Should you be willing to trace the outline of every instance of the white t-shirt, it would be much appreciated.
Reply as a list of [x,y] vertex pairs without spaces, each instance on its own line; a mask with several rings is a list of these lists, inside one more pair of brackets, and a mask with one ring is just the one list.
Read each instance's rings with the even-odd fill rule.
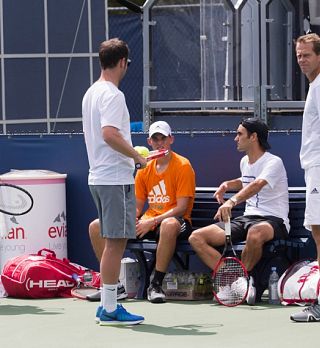
[[302,132],[302,136],[300,153],[300,157],[301,167],[305,169],[316,166],[320,166],[320,73],[310,84],[303,115]]
[[290,227],[288,216],[289,209],[288,196],[288,186],[287,175],[282,160],[278,157],[266,151],[255,163],[251,164],[249,163],[248,156],[244,156],[241,160],[240,164],[240,168],[242,176],[241,178],[243,186],[244,187],[257,179],[263,179],[267,181],[267,183],[258,193],[247,200],[244,215],[274,216],[283,219],[288,232]]
[[89,163],[89,172],[88,181],[89,185],[120,185],[133,184],[134,180],[133,176],[134,170],[134,160],[111,148],[104,140],[102,136],[102,128],[106,126],[111,126],[117,128],[125,140],[132,146],[130,130],[130,116],[126,104],[124,95],[113,83],[105,81],[97,81],[88,89],[83,98],[82,104],[83,128],[88,157]]

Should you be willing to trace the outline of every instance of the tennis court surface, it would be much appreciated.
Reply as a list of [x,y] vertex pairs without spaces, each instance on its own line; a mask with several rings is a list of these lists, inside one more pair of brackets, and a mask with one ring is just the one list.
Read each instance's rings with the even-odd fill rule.
[[252,307],[245,305],[229,308],[214,304],[212,301],[182,301],[168,302],[164,304],[152,304],[147,301],[125,300],[123,304],[127,310],[133,313],[145,316],[146,320],[143,324],[130,327],[101,327],[94,322],[96,303],[75,299],[25,300],[5,298],[0,298],[0,320],[1,348],[17,347],[30,348],[44,347],[48,348],[83,347],[89,348],[102,347],[114,348],[157,347],[169,348],[230,347],[294,347],[315,345],[319,335],[320,323],[292,323],[289,318],[290,314],[301,309],[297,306],[284,307],[280,306],[271,306],[266,301]]

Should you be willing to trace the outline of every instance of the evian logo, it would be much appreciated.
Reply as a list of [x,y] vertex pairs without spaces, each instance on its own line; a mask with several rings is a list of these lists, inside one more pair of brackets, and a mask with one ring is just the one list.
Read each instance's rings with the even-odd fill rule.
[[49,289],[56,289],[61,287],[70,288],[74,287],[74,282],[67,280],[52,280],[48,279],[46,280],[39,280],[37,281],[30,278],[28,278],[26,282],[26,289],[29,290],[34,288]]
[[67,237],[67,233],[66,218],[64,210],[63,212],[58,214],[53,221],[53,225],[48,228],[48,236],[53,239],[56,238]]
[[19,220],[18,222],[17,217],[13,216],[12,215],[9,219],[9,220],[11,224],[10,229],[9,229],[7,225],[5,221],[0,221],[0,229],[6,229],[8,228],[7,233],[4,233],[2,239],[11,240],[25,240],[26,238],[26,231],[24,227],[20,226],[16,226],[16,225],[20,225]]
[[170,202],[170,195],[169,197],[166,193],[166,187],[164,181],[165,180],[161,180],[158,185],[153,186],[153,189],[149,192],[148,197],[148,202],[149,204],[160,203],[166,203]]
[[25,229],[22,227],[12,227],[8,233],[4,238],[4,239],[11,240],[22,240],[26,239]]

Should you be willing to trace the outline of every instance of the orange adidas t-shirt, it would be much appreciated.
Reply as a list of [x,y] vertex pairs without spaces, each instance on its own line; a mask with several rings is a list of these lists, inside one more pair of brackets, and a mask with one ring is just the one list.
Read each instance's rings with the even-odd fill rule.
[[182,197],[191,197],[187,210],[183,218],[189,220],[191,224],[191,214],[195,193],[195,174],[190,162],[184,157],[173,152],[171,152],[171,159],[167,168],[165,171],[159,174],[156,170],[156,160],[151,161],[144,169],[138,170],[135,180],[135,191],[137,199],[148,202],[148,208],[142,217],[146,218],[155,217],[164,213],[173,208],[177,205],[177,198]]

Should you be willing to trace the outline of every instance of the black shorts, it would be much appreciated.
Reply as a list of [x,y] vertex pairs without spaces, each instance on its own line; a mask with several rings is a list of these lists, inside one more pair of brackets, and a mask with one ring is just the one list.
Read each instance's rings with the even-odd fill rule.
[[[246,240],[248,231],[250,227],[261,222],[266,222],[270,224],[273,228],[274,232],[274,236],[272,240],[283,239],[288,239],[288,232],[285,226],[283,219],[277,217],[271,216],[258,216],[254,215],[250,216],[248,215],[246,216],[240,216],[235,218],[231,220],[231,229],[232,233],[231,234],[232,242],[236,243],[241,242]],[[216,224],[221,228],[224,229],[224,222],[220,222]]]
[[[191,234],[192,230],[192,227],[189,221],[189,220],[184,219],[181,217],[173,217],[180,223],[181,227],[180,233],[178,237],[178,240],[187,240]],[[151,231],[150,231],[141,238],[143,239],[147,239],[159,241],[160,227],[161,224],[159,224],[155,230]]]

